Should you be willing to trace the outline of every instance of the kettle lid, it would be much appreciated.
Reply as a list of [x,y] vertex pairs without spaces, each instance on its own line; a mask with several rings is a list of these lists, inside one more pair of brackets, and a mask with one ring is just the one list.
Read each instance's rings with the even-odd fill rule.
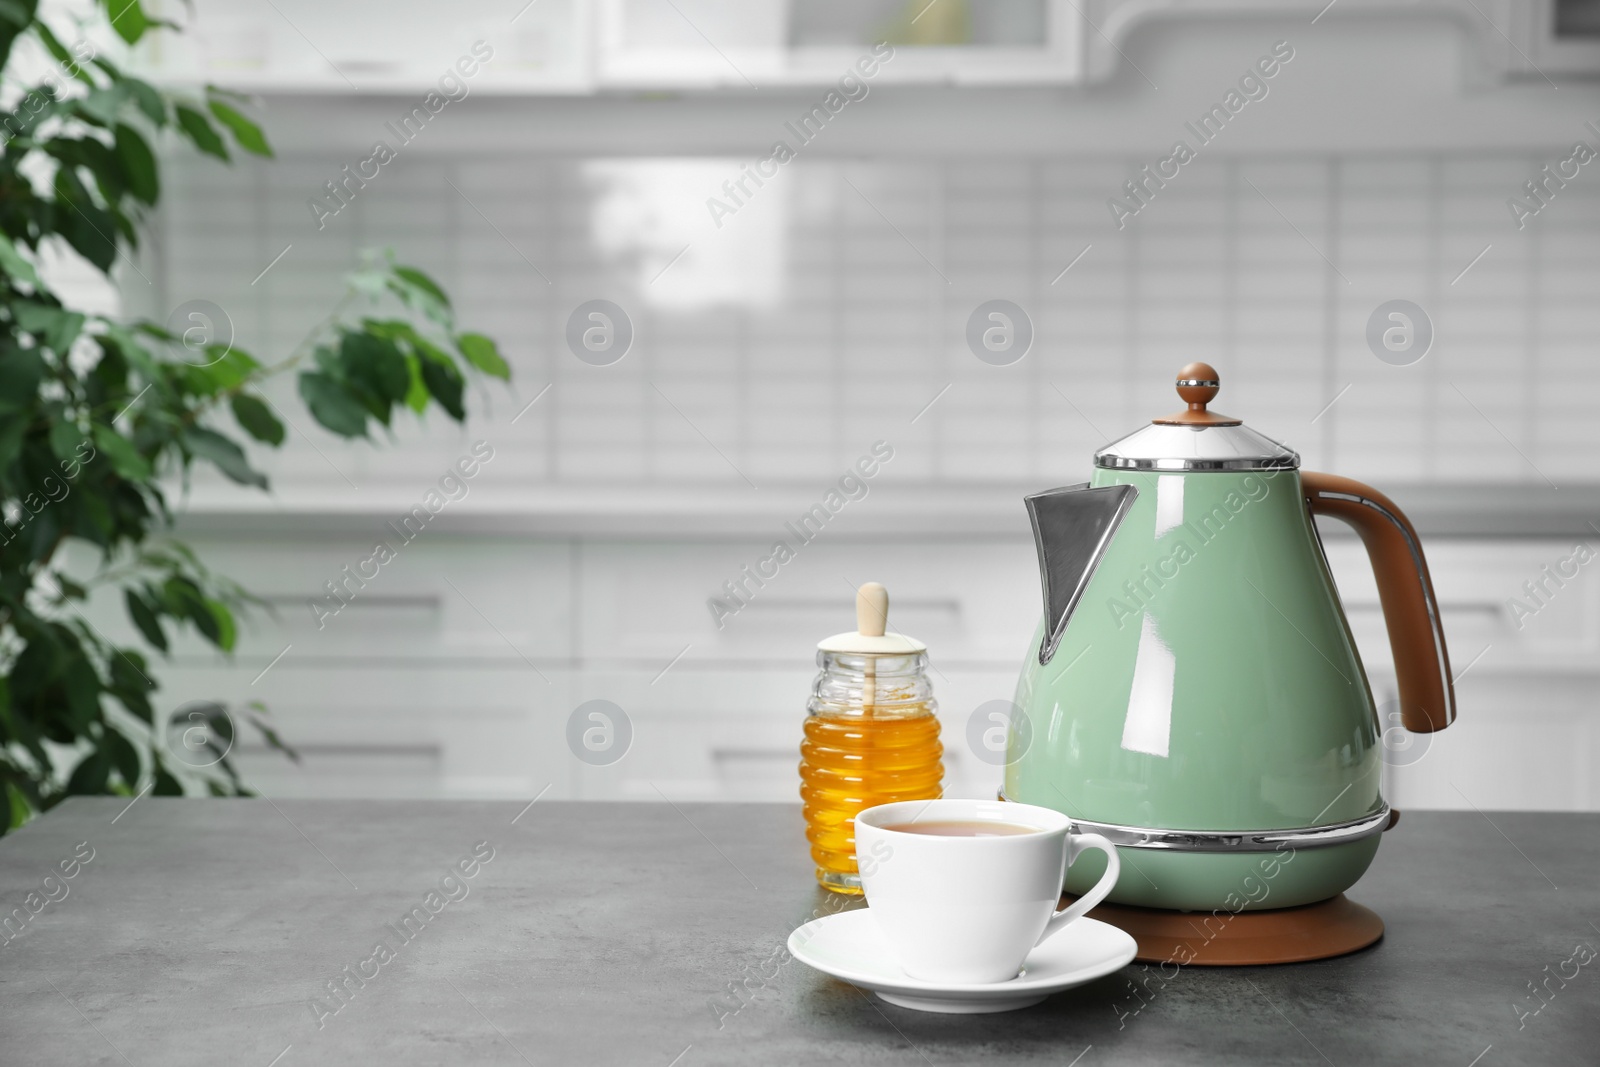
[[1095,466],[1105,468],[1163,471],[1224,471],[1298,469],[1300,461],[1298,454],[1276,441],[1243,425],[1241,420],[1206,409],[1221,387],[1216,369],[1203,362],[1193,362],[1179,370],[1175,389],[1188,406],[1184,411],[1152,420],[1152,424],[1108,445],[1095,453]]

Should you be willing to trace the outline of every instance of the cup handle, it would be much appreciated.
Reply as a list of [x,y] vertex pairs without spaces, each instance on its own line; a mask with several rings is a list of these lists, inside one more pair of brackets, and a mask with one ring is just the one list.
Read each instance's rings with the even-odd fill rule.
[[1063,881],[1067,869],[1086,848],[1098,848],[1107,854],[1107,868],[1103,876],[1093,888],[1066,908],[1056,912],[1048,921],[1039,941],[1041,943],[1090,910],[1104,899],[1115,885],[1120,875],[1120,856],[1112,842],[1103,836],[1091,833],[1079,834],[1069,833],[1067,837],[1066,860],[1063,869]]

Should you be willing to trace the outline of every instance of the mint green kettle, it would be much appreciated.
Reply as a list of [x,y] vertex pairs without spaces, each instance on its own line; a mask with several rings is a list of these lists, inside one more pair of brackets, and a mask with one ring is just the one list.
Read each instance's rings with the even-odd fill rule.
[[[1116,843],[1124,863],[1110,902],[1184,911],[1277,909],[1334,898],[1363,875],[1394,815],[1380,794],[1381,736],[1372,695],[1313,522],[1315,514],[1340,518],[1362,536],[1374,567],[1396,664],[1402,723],[1413,732],[1440,730],[1455,718],[1454,697],[1443,629],[1420,541],[1407,517],[1384,494],[1351,479],[1300,471],[1297,453],[1207,407],[1220,387],[1215,369],[1196,362],[1180,371],[1177,391],[1189,406],[1098,451],[1092,481],[1026,498],[1038,549],[1045,608],[1017,687],[1002,796],[1054,809]],[[1081,893],[1096,882],[1105,864],[1088,855],[1069,872],[1067,890]]]

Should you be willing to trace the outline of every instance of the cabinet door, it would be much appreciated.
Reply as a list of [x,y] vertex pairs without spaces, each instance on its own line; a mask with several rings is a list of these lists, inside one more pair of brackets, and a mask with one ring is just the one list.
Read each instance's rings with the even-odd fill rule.
[[855,588],[867,581],[880,581],[890,590],[890,629],[923,639],[937,668],[957,661],[1020,666],[1040,609],[1036,563],[1032,545],[1021,538],[938,542],[836,539],[824,532],[763,579],[755,570],[771,553],[772,540],[716,543],[591,543],[581,548],[580,580],[585,591],[578,652],[589,663],[665,664],[689,646],[684,662],[726,661],[743,663],[812,664],[818,640],[854,627]]
[[591,5],[585,0],[546,0],[489,12],[483,5],[397,5],[387,0],[345,0],[332,4],[306,0],[279,0],[262,5],[206,0],[145,0],[145,9],[193,28],[182,34],[149,34],[134,55],[134,71],[154,81],[182,87],[215,82],[244,91],[414,94],[418,101],[431,90],[454,103],[474,91],[544,93],[586,92],[591,86]]
[[[564,793],[570,776],[568,752],[554,739],[571,703],[570,675],[552,669],[546,682],[521,663],[509,662],[463,666],[435,663],[368,664],[286,661],[252,684],[250,674],[224,666],[191,666],[165,672],[160,709],[182,713],[190,700],[217,700],[234,709],[236,757],[249,785],[270,796],[482,797],[531,798],[553,783],[552,796]],[[242,721],[247,702],[261,700],[277,733],[302,756],[295,763],[267,747],[256,732]],[[212,763],[208,753],[187,751],[180,732],[170,732],[163,738],[171,761],[202,767]]]
[[830,85],[846,74],[881,41],[895,42],[888,61],[872,65],[870,79],[886,82],[980,84],[1071,83],[1082,78],[1084,22],[1073,0],[984,0],[983,4],[937,6],[927,0],[746,0],[736,5],[717,0],[598,0],[598,77],[602,85],[647,88],[695,86],[745,89],[778,85]]
[[[571,549],[566,545],[486,538],[457,539],[426,531],[408,544],[374,572],[359,565],[372,554],[372,538],[336,537],[238,541],[199,537],[191,542],[209,566],[263,597],[267,605],[242,617],[235,653],[225,657],[190,632],[173,633],[173,656],[158,671],[162,686],[153,701],[162,721],[199,700],[218,701],[232,708],[240,763],[248,780],[267,793],[307,796],[530,796],[553,781],[567,789],[570,774],[565,748],[541,743],[541,723],[560,723],[571,706]],[[118,596],[99,596],[85,612],[97,628],[115,643],[140,646]],[[304,757],[298,765],[271,751],[243,721],[255,700],[267,705],[274,728]],[[181,730],[162,739],[174,760],[187,764],[207,756],[183,751]],[[328,582],[339,583],[341,600],[327,593]]]
[[[259,671],[288,648],[274,670],[306,661],[470,662],[507,659],[532,664],[562,663],[572,657],[570,548],[564,543],[539,543],[513,539],[450,537],[425,530],[408,544],[377,519],[370,535],[233,540],[205,537],[188,540],[210,568],[233,579],[266,603],[242,615],[234,661],[241,671],[253,666]],[[118,596],[94,599],[89,615],[112,639],[136,641]],[[174,653],[179,663],[211,656],[210,646],[186,631],[176,635]],[[394,549],[392,560],[376,562],[374,544],[380,539]]]

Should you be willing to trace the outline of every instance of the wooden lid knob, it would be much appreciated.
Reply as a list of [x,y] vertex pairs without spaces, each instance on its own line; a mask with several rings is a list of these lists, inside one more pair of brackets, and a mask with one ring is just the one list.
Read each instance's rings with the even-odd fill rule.
[[1178,372],[1176,384],[1178,396],[1193,407],[1197,405],[1202,408],[1215,398],[1220,389],[1220,380],[1214,368],[1204,362],[1193,362],[1186,365]]
[[885,634],[889,599],[886,589],[882,584],[875,582],[866,582],[859,588],[856,603],[858,633],[863,636],[880,637]]
[[1220,391],[1220,378],[1217,371],[1209,364],[1196,361],[1186,365],[1177,373],[1176,390],[1179,396],[1189,407],[1184,411],[1153,420],[1155,424],[1201,426],[1240,425],[1242,420],[1207,410],[1207,406]]
[[[870,657],[915,655],[926,652],[927,646],[917,639],[901,634],[886,632],[889,598],[884,585],[869,581],[858,588],[856,602],[857,630],[834,635],[821,641],[817,646],[820,651]],[[874,668],[869,663],[866,668],[869,677]]]

